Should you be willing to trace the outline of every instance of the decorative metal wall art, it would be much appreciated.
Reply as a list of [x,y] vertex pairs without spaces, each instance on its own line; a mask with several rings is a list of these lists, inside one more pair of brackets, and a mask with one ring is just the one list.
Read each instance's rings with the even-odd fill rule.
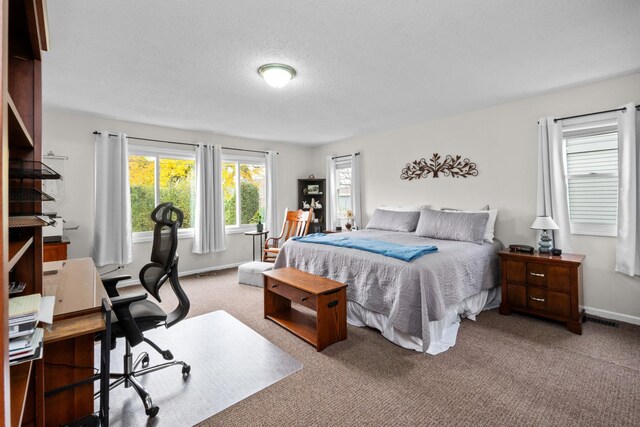
[[472,162],[467,158],[462,159],[460,155],[447,155],[443,162],[439,153],[434,153],[431,159],[428,161],[423,158],[406,164],[401,173],[401,180],[411,180],[429,177],[430,174],[434,178],[438,178],[440,174],[449,177],[459,178],[460,177],[465,178],[478,175],[478,171],[476,168],[476,164]]

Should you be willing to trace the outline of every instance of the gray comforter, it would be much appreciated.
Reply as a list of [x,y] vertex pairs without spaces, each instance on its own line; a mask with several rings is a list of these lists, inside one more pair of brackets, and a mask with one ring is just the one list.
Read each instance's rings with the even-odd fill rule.
[[466,298],[482,290],[497,286],[498,258],[496,254],[501,245],[497,242],[479,244],[419,237],[412,233],[371,230],[351,232],[359,237],[410,245],[434,245],[438,247],[438,252],[426,255],[411,262],[407,262],[360,250],[293,241],[286,242],[277,258],[274,268],[292,267],[347,284],[347,299],[360,305],[367,309],[387,316],[394,328],[422,339],[426,350],[430,342],[428,322],[442,319],[448,307],[458,304]]

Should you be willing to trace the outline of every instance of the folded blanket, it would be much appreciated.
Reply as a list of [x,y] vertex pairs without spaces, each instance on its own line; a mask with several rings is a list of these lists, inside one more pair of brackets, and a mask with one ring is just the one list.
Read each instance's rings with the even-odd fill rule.
[[292,237],[292,240],[305,243],[312,243],[357,249],[374,253],[408,262],[438,250],[436,246],[415,246],[403,245],[384,241],[333,234],[314,233],[306,236],[298,237]]

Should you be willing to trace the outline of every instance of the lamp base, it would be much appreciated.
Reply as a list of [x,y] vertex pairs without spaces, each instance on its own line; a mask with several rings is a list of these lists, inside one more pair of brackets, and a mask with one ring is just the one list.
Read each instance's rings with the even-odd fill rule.
[[542,253],[550,253],[552,248],[552,238],[548,235],[547,230],[543,230],[540,238],[539,245],[539,252]]

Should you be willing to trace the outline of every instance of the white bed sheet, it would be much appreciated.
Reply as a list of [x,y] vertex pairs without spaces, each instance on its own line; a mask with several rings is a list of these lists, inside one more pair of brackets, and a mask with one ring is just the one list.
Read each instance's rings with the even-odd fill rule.
[[[457,334],[460,324],[461,318],[465,317],[471,320],[475,320],[476,315],[482,311],[498,307],[501,301],[500,286],[494,288],[483,290],[478,293],[467,298],[456,306],[448,307],[445,315],[441,320],[429,322],[430,336],[430,342],[426,353],[436,355],[445,351],[455,345]],[[399,330],[393,327],[387,316],[366,309],[357,303],[348,300],[347,309],[347,322],[351,325],[358,327],[371,327],[379,330],[386,339],[404,348],[423,352],[423,340]]]

